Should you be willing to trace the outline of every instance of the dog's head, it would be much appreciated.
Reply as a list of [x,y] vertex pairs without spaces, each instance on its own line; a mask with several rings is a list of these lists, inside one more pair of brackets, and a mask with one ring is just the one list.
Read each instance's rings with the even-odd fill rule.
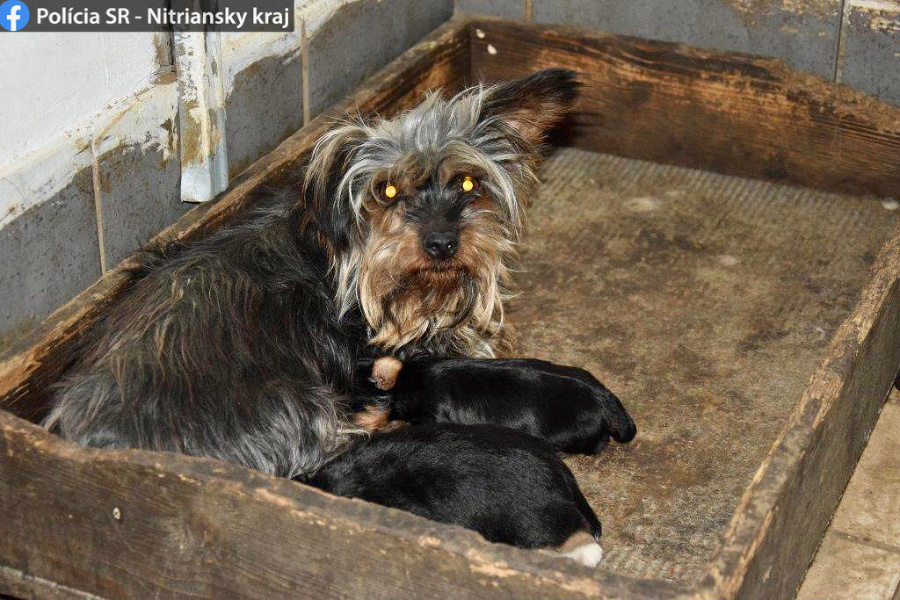
[[492,339],[500,329],[504,299],[508,296],[509,267],[524,225],[525,205],[535,186],[540,146],[546,135],[573,104],[578,85],[572,72],[556,69],[492,87],[475,86],[447,100],[433,93],[421,104],[391,120],[347,123],[332,130],[318,142],[307,170],[305,196],[313,218],[333,257],[338,303],[343,313],[359,305],[371,329],[370,343],[384,352],[397,352],[411,345],[422,351],[493,355]]

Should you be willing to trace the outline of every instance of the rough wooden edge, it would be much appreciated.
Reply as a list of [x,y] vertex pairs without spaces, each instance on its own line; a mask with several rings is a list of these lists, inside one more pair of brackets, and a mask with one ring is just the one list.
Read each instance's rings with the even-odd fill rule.
[[[724,539],[695,591],[704,597],[793,597],[863,448],[900,364],[900,315],[898,239],[894,238],[883,250],[870,284],[863,288],[860,301],[830,343],[824,361],[811,380],[743,497]],[[900,111],[867,95],[823,79],[793,71],[779,61],[739,53],[710,51],[629,37],[586,32],[566,27],[525,25],[500,19],[477,19],[473,24],[482,34],[472,38],[472,77],[477,76],[483,62],[493,74],[519,76],[530,70],[551,66],[619,65],[621,77],[629,82],[679,86],[685,92],[695,80],[713,89],[748,90],[774,103],[772,111],[806,117],[809,128],[793,132],[806,145],[825,144],[825,155],[840,156],[842,136],[858,136],[857,141],[870,152],[880,148],[891,157],[900,149]],[[899,193],[900,165],[853,173],[853,161],[843,164],[840,176],[813,183],[807,171],[799,170],[793,179],[755,167],[715,164],[715,158],[694,151],[689,165],[651,138],[642,146],[615,146],[616,142],[589,130],[575,141],[581,147],[698,168],[853,193]],[[579,105],[591,117],[617,118],[617,109],[636,109],[624,122],[635,119],[645,98],[641,96],[636,108],[621,97],[598,92],[597,99]],[[756,143],[773,143],[778,132],[766,132]],[[706,143],[701,139],[682,137],[676,146]],[[668,63],[666,69],[653,71],[657,60]],[[725,110],[717,124],[731,123]],[[527,40],[530,48],[517,47],[516,40]],[[711,105],[710,115],[724,109]]]
[[582,72],[585,87],[576,108],[578,113],[565,138],[578,147],[640,159],[844,193],[896,196],[900,193],[900,109],[830,80],[794,71],[775,59],[734,52],[707,50],[678,44],[633,37],[584,31],[567,26],[526,24],[502,19],[480,18],[472,24],[482,31],[472,42],[472,74],[482,73],[489,79],[523,75],[539,68],[566,67]]
[[[114,597],[152,594],[215,597],[227,588],[233,597],[288,595],[339,597],[367,595],[374,597],[455,597],[506,598],[563,597],[605,598],[686,597],[688,591],[664,582],[646,581],[598,572],[553,554],[488,543],[474,532],[429,521],[403,512],[360,501],[335,497],[307,486],[215,460],[134,450],[106,451],[77,447],[17,417],[0,411],[0,501],[9,507],[15,523],[4,523],[0,546],[6,556],[0,562],[15,561],[0,572],[0,589],[33,589],[40,595],[51,589],[76,589],[99,563],[104,572],[86,583],[83,593]],[[45,561],[72,580],[52,582],[53,573],[16,571],[20,563],[38,569]],[[322,560],[341,565],[341,571],[322,578]],[[42,511],[69,513],[66,523],[46,518]],[[66,534],[78,536],[78,556],[70,553]],[[264,520],[269,534],[253,534],[257,520]],[[208,548],[227,548],[223,556]],[[128,527],[139,527],[137,537]],[[33,540],[45,543],[36,549]],[[337,555],[338,548],[350,553]]]
[[[426,90],[455,84],[468,76],[468,29],[465,21],[451,21],[442,26],[371,78],[338,106],[318,116],[268,154],[257,161],[235,179],[229,189],[215,200],[197,207],[153,238],[151,244],[190,239],[214,228],[248,208],[254,192],[266,183],[293,168],[300,168],[315,142],[336,120],[349,114],[389,113],[412,105],[421,100]],[[23,416],[30,416],[30,408],[20,401],[42,383],[30,379],[40,368],[59,374],[67,365],[58,365],[48,370],[45,362],[56,348],[73,340],[129,283],[128,268],[131,264],[126,260],[68,303],[57,310],[0,356],[0,406]]]
[[50,581],[41,578],[28,575],[21,571],[0,565],[0,593],[22,600],[36,598],[51,600],[103,600],[102,597],[89,594],[73,588],[59,585]]
[[813,375],[789,419],[746,490],[719,547],[696,591],[705,598],[787,598],[795,595],[858,460],[900,368],[900,230],[883,249],[873,270],[874,277],[864,290],[851,316],[840,326],[829,346],[826,357]]

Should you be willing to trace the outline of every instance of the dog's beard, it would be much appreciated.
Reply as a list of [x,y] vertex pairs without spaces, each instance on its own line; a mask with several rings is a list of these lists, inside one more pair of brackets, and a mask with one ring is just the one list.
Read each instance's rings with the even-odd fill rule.
[[460,235],[460,249],[452,259],[437,263],[422,254],[418,235],[389,215],[376,224],[359,256],[357,283],[358,301],[371,331],[369,343],[384,353],[402,354],[423,352],[431,354],[493,357],[500,341],[498,337],[503,321],[503,303],[508,297],[509,272],[506,263],[513,253],[513,245],[489,214],[474,216]]

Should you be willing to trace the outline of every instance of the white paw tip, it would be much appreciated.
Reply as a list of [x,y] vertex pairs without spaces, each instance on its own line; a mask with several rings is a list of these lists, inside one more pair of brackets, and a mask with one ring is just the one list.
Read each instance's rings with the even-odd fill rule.
[[592,542],[578,547],[570,551],[562,553],[562,555],[577,561],[589,567],[594,568],[601,562],[603,555],[603,551],[599,544]]

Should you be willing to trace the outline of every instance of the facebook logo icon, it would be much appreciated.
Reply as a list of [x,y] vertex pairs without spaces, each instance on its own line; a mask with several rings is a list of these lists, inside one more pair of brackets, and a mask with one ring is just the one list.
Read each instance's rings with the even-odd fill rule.
[[8,31],[15,32],[23,29],[28,22],[30,17],[30,13],[28,7],[20,0],[8,0],[0,4],[0,25]]

